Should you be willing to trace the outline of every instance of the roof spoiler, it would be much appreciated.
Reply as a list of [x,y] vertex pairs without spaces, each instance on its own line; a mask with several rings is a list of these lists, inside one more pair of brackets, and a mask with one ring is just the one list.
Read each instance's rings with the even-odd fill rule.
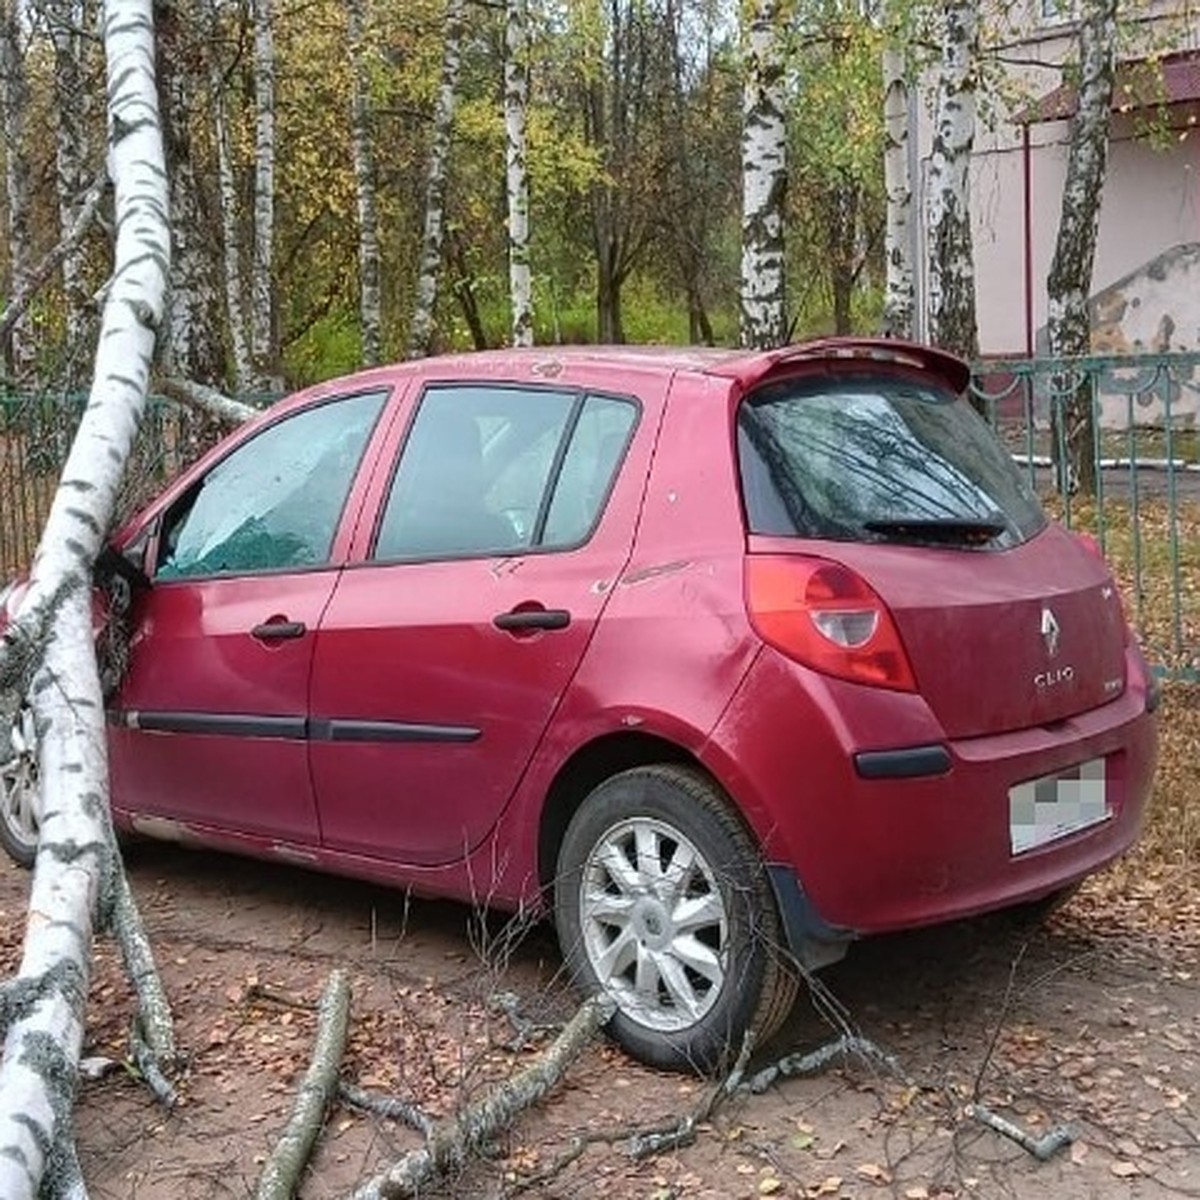
[[[906,366],[934,374],[958,393],[963,392],[969,383],[971,373],[969,365],[957,356],[932,346],[895,339],[880,338],[831,337],[782,347],[741,358],[722,365],[741,378],[746,385],[757,382],[780,367],[800,363],[834,360],[864,360]],[[714,373],[726,373],[719,366]]]

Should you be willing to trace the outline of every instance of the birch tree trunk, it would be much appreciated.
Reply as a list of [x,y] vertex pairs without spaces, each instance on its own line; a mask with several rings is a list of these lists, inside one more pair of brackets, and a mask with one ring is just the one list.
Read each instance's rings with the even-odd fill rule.
[[[76,226],[90,182],[88,125],[92,114],[92,97],[86,81],[86,30],[90,23],[89,3],[85,0],[42,0],[41,8],[49,29],[54,51],[56,175],[60,236],[65,239]],[[89,298],[86,284],[84,248],[80,239],[62,258],[62,276],[66,313],[65,331],[69,365],[84,361],[79,353],[89,337]],[[78,373],[70,366],[67,371],[66,386],[76,386]]]
[[351,138],[359,230],[358,249],[360,286],[361,360],[365,366],[378,365],[381,360],[381,325],[380,252],[376,200],[376,168],[371,134],[372,126],[369,85],[365,59],[366,0],[347,0],[349,47],[352,75]]
[[251,351],[256,388],[268,391],[281,391],[274,321],[273,281],[275,184],[275,68],[272,0],[253,0],[255,110],[254,232],[251,289]]
[[[7,209],[7,235],[10,269],[7,291],[9,295],[26,292],[33,259],[30,224],[31,210],[29,170],[25,144],[26,130],[25,119],[29,109],[29,93],[25,70],[25,45],[19,0],[2,0],[0,38],[0,105],[2,109]],[[35,351],[30,323],[23,314],[14,324],[5,344],[5,356],[8,374],[17,381],[27,380],[33,374]]]
[[[1050,354],[1055,357],[1084,356],[1091,348],[1089,301],[1107,161],[1114,82],[1118,0],[1084,0],[1079,29],[1080,77],[1078,107],[1073,121],[1056,247],[1048,279],[1048,338]],[[1063,376],[1055,386],[1056,446],[1060,488],[1074,483],[1086,494],[1093,494],[1096,486],[1094,409],[1089,380],[1075,381]]]
[[158,39],[158,77],[164,148],[167,163],[173,249],[168,305],[166,356],[168,371],[209,385],[224,384],[224,354],[219,338],[221,328],[213,247],[194,160],[190,123],[195,100],[192,64],[198,56],[192,43],[198,31],[186,23],[187,14],[179,0],[158,0],[156,7]]
[[505,112],[508,251],[511,312],[511,337],[513,346],[533,345],[533,305],[529,247],[529,192],[528,187],[526,121],[529,93],[528,26],[528,0],[508,0],[506,9],[504,106]]
[[969,169],[976,122],[976,80],[979,34],[978,0],[942,0],[943,31],[935,113],[934,137],[929,161],[927,227],[930,250],[928,278],[928,328],[930,341],[968,360],[976,358],[978,346],[969,184]]
[[108,815],[105,728],[91,625],[91,576],[143,406],[157,330],[162,319],[170,252],[166,181],[154,77],[155,52],[150,0],[106,0],[104,26],[108,81],[110,170],[115,186],[117,240],[114,273],[105,306],[90,398],[64,471],[32,570],[28,595],[0,647],[8,667],[24,631],[51,615],[54,623],[29,694],[40,726],[41,834],[19,975],[5,985],[3,1012],[8,1019],[0,1070],[0,1194],[7,1200],[33,1200],[45,1178],[52,1189],[74,1180],[76,1194],[82,1193],[70,1135],[70,1111],[75,1089],[89,974],[89,958],[97,900],[114,903],[118,865]]
[[769,348],[783,344],[787,336],[785,276],[784,207],[787,185],[784,67],[778,0],[753,0],[744,36],[742,164],[743,197],[740,314],[740,341],[744,347]]
[[[243,298],[244,285],[238,219],[238,198],[227,108],[225,100],[226,80],[222,64],[215,57],[210,64],[209,79],[212,105],[213,135],[217,155],[218,203],[222,233],[222,256],[226,320],[229,329],[234,378],[234,390],[238,395],[247,392],[252,387],[253,369],[246,333],[246,320]],[[215,2],[210,11],[210,29],[214,42],[217,25],[217,7]]]
[[883,319],[884,334],[891,337],[910,338],[914,335],[915,277],[912,250],[912,185],[909,150],[909,114],[910,94],[905,53],[894,45],[885,48],[882,57],[885,137],[884,164],[886,207],[885,254],[886,262],[886,285]]
[[441,80],[433,118],[430,153],[426,181],[424,226],[413,316],[409,332],[407,358],[418,358],[431,354],[433,347],[434,319],[444,239],[444,219],[446,180],[463,32],[464,0],[447,0]]

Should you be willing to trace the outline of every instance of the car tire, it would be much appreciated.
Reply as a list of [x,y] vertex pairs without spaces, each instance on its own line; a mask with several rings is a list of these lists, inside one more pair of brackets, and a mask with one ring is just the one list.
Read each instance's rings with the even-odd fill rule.
[[555,913],[559,940],[568,969],[585,995],[606,990],[618,1005],[608,1031],[632,1056],[651,1066],[711,1073],[728,1065],[737,1055],[749,1030],[759,1043],[768,1039],[791,1011],[799,979],[782,948],[777,910],[758,847],[718,787],[700,771],[676,764],[634,768],[607,779],[590,793],[569,824],[560,849],[555,886]]
[[15,721],[10,736],[10,744],[14,753],[9,760],[0,765],[0,845],[14,862],[24,868],[31,868],[35,860],[39,838],[37,755],[32,714],[23,708]]

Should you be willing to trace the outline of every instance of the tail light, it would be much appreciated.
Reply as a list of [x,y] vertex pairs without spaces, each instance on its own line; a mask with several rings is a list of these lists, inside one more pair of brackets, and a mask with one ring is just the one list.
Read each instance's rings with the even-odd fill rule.
[[769,644],[792,659],[819,672],[867,685],[903,691],[916,691],[915,679],[895,622],[883,601],[863,578],[844,565],[826,560],[790,556],[752,555],[747,558],[746,590],[748,614],[755,630]]

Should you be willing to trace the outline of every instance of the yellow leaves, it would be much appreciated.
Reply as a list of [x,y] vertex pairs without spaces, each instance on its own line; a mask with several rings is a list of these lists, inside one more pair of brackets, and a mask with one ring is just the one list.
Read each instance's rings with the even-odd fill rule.
[[882,1186],[891,1182],[892,1178],[891,1172],[885,1167],[875,1162],[868,1162],[859,1165],[856,1169],[856,1174],[861,1177],[870,1181],[878,1186]]

